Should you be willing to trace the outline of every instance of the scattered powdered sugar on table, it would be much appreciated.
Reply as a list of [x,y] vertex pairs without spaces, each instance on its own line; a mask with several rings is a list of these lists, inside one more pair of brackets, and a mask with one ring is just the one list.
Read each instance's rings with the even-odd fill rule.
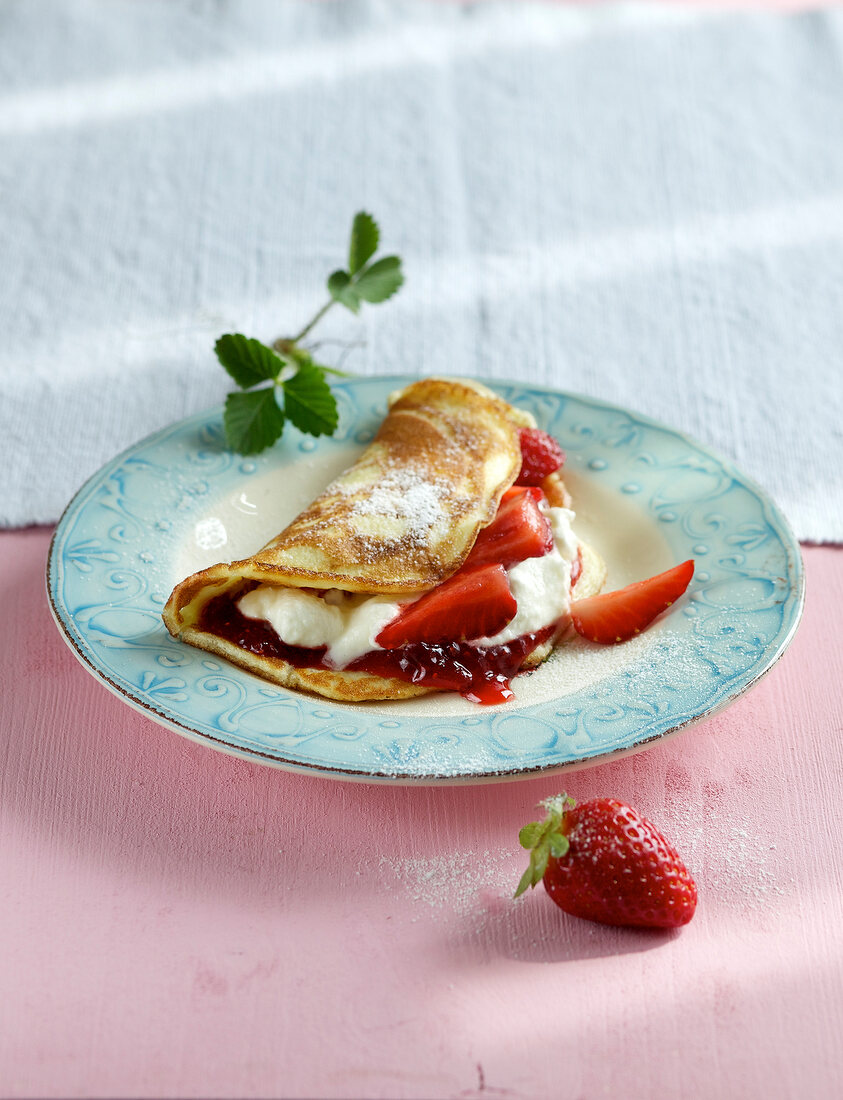
[[664,824],[664,830],[706,895],[726,902],[730,907],[738,905],[756,909],[775,906],[778,898],[787,896],[794,884],[794,878],[782,876],[777,866],[777,845],[772,839],[750,832],[744,821],[726,815],[720,806],[710,820],[701,818],[698,808],[689,806],[672,806]]
[[479,894],[491,890],[500,891],[503,896],[511,896],[514,889],[512,878],[513,853],[510,849],[487,850],[481,852],[467,851],[438,856],[391,859],[382,856],[379,865],[382,871],[391,871],[391,878],[384,878],[388,890],[395,884],[412,900],[442,913],[462,917],[475,910]]

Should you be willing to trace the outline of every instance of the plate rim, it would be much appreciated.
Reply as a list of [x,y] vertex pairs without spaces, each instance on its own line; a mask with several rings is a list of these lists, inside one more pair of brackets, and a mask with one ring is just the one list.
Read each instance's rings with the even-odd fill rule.
[[[568,398],[588,406],[629,417],[642,425],[672,436],[708,457],[749,491],[761,504],[766,516],[775,520],[774,527],[790,562],[794,585],[790,591],[796,596],[788,626],[763,667],[706,709],[636,743],[595,752],[574,760],[466,773],[409,772],[351,768],[287,759],[253,748],[239,747],[170,717],[114,681],[79,646],[53,597],[53,583],[58,576],[57,545],[66,521],[84,502],[85,494],[139,450],[144,449],[193,424],[221,418],[223,406],[217,405],[191,414],[143,436],[118,453],[87,478],[68,501],[53,529],[46,560],[45,581],[49,609],[62,639],[83,667],[105,688],[137,712],[186,739],[238,759],[244,759],[282,771],[350,782],[412,786],[448,786],[497,783],[534,779],[549,775],[595,767],[643,751],[716,715],[753,689],[776,665],[789,647],[800,625],[805,603],[805,573],[800,544],[780,506],[757,481],[704,443],[680,429],[674,428],[637,410],[571,390],[508,379],[474,379],[492,388],[524,389],[532,394]],[[384,374],[356,376],[334,382],[335,387],[352,388],[361,384],[402,386],[431,375]]]

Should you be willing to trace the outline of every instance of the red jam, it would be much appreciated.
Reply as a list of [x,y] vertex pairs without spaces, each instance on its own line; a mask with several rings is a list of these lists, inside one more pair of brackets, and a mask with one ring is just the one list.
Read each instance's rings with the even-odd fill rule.
[[486,704],[501,703],[513,697],[509,682],[532,652],[553,634],[555,627],[547,627],[539,631],[524,635],[508,643],[483,649],[461,642],[436,644],[422,643],[408,644],[397,649],[372,651],[351,662],[348,668],[408,682],[458,692],[471,701]]
[[[459,642],[438,644],[414,643],[390,650],[377,650],[366,653],[349,664],[346,670],[365,672],[414,684],[424,684],[439,690],[456,691],[471,701],[483,704],[499,704],[513,697],[509,683],[531,653],[554,633],[555,627],[549,626],[539,631],[527,634],[505,644],[483,649]],[[297,668],[333,668],[326,660],[327,647],[309,648],[289,645],[283,642],[267,622],[243,616],[236,604],[242,592],[234,598],[227,594],[213,598],[203,610],[199,624],[201,629],[226,639],[241,648],[261,656],[280,658]]]

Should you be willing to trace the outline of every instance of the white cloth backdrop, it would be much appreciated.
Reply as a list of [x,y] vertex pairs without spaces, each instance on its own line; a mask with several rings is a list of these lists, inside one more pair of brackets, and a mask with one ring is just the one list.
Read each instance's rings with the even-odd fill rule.
[[775,496],[802,540],[843,541],[843,11],[800,15],[714,13],[669,7],[566,7],[487,3],[469,7],[387,2],[264,2],[0,0],[0,524],[52,522],[84,479],[122,448],[175,418],[220,403],[229,386],[211,351],[216,336],[232,329],[267,339],[296,330],[324,300],[324,277],[344,260],[346,233],[355,210],[369,208],[381,222],[386,248],[403,256],[408,283],[393,303],[367,309],[360,321],[334,310],[321,334],[367,342],[345,362],[356,373],[448,373],[527,380],[610,399],[685,430],[731,458]]

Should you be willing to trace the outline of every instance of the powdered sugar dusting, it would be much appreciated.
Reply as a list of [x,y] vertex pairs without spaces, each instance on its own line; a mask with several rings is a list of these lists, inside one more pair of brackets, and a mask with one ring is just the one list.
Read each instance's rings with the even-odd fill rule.
[[446,520],[446,514],[443,503],[453,490],[446,482],[431,479],[410,467],[396,467],[388,472],[369,492],[365,498],[355,501],[352,510],[352,516],[383,517],[391,521],[400,521],[402,530],[402,538],[415,542],[426,542],[431,530]]
[[382,857],[380,861],[381,870],[392,872],[385,882],[389,890],[394,884],[413,900],[443,914],[464,916],[474,911],[480,894],[491,889],[512,893],[512,851],[508,849],[456,852],[437,856],[400,858],[392,860]]
[[777,867],[777,846],[771,838],[752,833],[746,826],[746,820],[730,816],[724,806],[718,806],[714,819],[701,820],[699,808],[691,806],[672,806],[669,813],[670,836],[687,866],[707,895],[729,905],[759,909],[775,907],[778,899],[787,895],[794,883],[793,877],[783,877]]

